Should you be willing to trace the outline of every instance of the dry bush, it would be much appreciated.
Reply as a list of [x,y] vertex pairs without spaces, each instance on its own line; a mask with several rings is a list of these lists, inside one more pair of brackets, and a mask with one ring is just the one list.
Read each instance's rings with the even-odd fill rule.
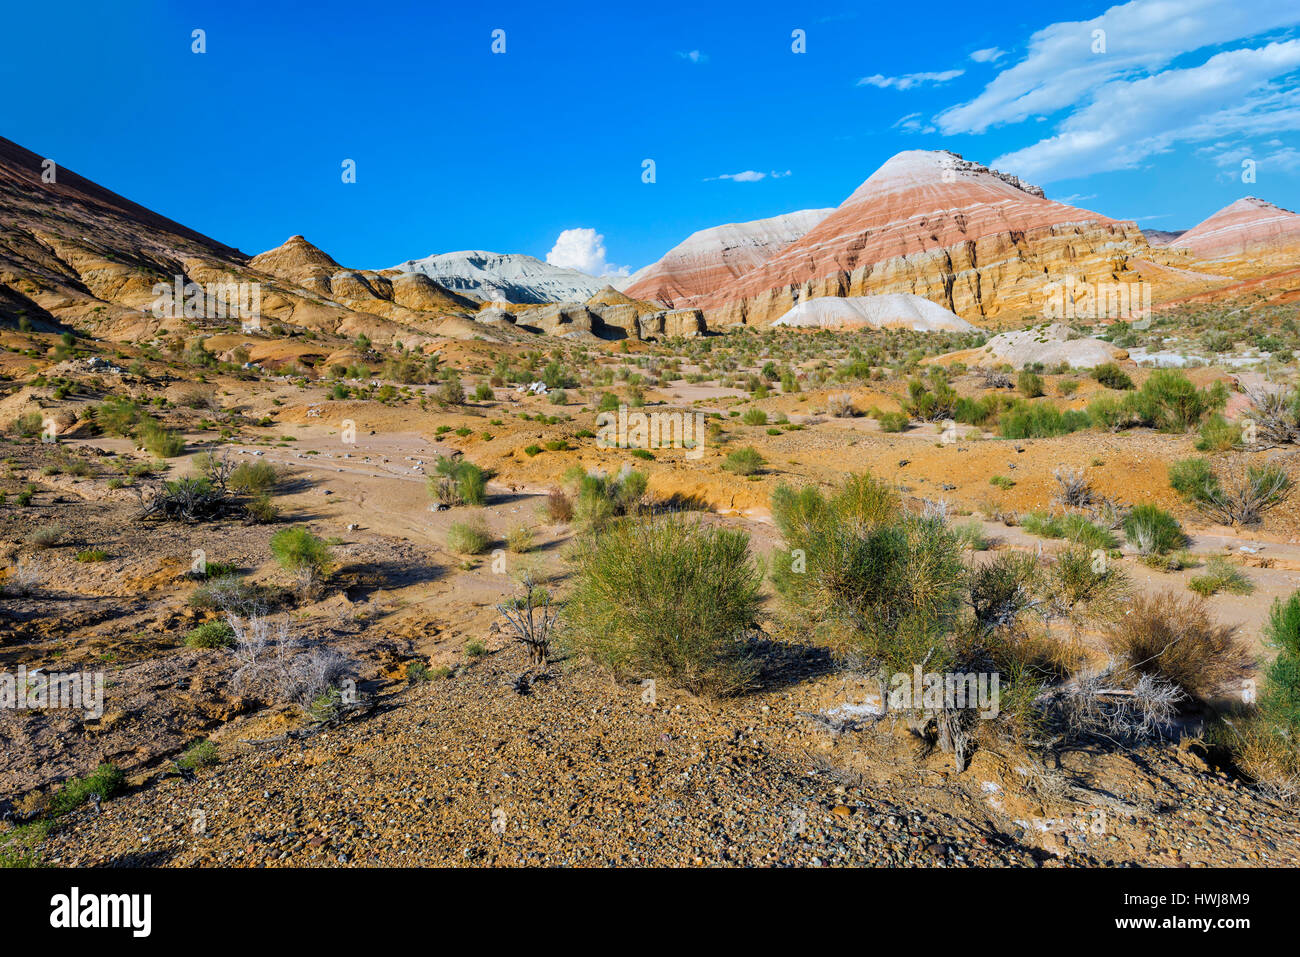
[[1133,741],[1164,736],[1171,727],[1180,705],[1188,696],[1175,684],[1155,674],[1143,674],[1135,681],[1129,680],[1130,674],[1108,670],[1084,672],[1053,694],[1051,702],[1062,719],[1066,738],[1096,735],[1119,741]]
[[1063,467],[1054,471],[1053,475],[1058,485],[1054,500],[1065,507],[1086,508],[1094,503],[1095,497],[1090,485],[1081,469],[1072,469]]
[[572,521],[574,514],[574,509],[572,501],[562,489],[553,486],[548,493],[545,505],[545,513],[550,520],[557,524],[566,524]]
[[1250,417],[1256,422],[1256,441],[1261,444],[1300,444],[1300,402],[1296,393],[1286,391],[1270,384],[1243,388],[1244,392],[1255,408]]
[[1278,725],[1258,715],[1222,721],[1214,730],[1211,743],[1220,743],[1231,749],[1237,767],[1254,781],[1256,786],[1266,794],[1278,800],[1288,802],[1300,797],[1300,751],[1294,738]]
[[827,414],[835,418],[852,417],[858,414],[851,395],[847,393],[839,393],[827,395]]
[[559,615],[558,608],[553,607],[548,590],[536,586],[531,575],[526,575],[522,582],[525,592],[522,598],[510,603],[498,605],[498,611],[506,618],[514,639],[526,646],[530,657],[530,664],[535,667],[547,667],[553,638]]
[[17,562],[4,581],[4,594],[19,597],[26,597],[35,593],[44,581],[45,576],[38,562],[24,557]]
[[234,634],[231,652],[238,666],[231,679],[231,689],[272,702],[297,704],[307,710],[349,671],[349,660],[333,649],[293,638],[290,633],[288,619],[283,617],[274,622],[263,610],[257,609],[244,616],[229,610],[224,617]]
[[1138,675],[1153,675],[1173,684],[1194,699],[1204,700],[1230,683],[1240,681],[1253,663],[1237,636],[1235,627],[1213,623],[1204,599],[1166,591],[1153,596],[1136,595],[1131,599],[1127,613],[1112,621],[1103,632],[1107,648],[1121,666]]

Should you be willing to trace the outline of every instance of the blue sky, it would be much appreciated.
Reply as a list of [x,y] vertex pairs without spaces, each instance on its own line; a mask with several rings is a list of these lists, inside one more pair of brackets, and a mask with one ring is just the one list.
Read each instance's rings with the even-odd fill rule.
[[[1296,0],[1136,0],[1126,5],[1005,1],[994,8],[966,3],[768,3],[526,4],[374,3],[98,1],[8,5],[0,38],[0,81],[7,91],[0,134],[165,215],[253,254],[301,233],[347,266],[376,269],[437,252],[477,248],[547,257],[563,230],[592,230],[568,236],[568,263],[638,269],[699,228],[838,203],[897,150],[946,148],[1044,185],[1049,196],[1156,229],[1185,228],[1245,194],[1300,208],[1300,5]],[[356,183],[342,183],[343,160],[356,161]],[[206,31],[206,53],[191,52],[195,28]],[[806,53],[792,52],[794,30],[806,31]],[[641,182],[645,159],[655,161],[656,183]],[[496,29],[505,30],[505,54],[491,52]],[[1254,162],[1255,183],[1241,182],[1244,160]]]

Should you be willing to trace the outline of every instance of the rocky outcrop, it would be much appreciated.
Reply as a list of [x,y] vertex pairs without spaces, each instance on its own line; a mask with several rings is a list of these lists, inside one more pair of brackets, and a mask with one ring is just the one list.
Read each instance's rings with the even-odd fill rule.
[[518,326],[557,336],[578,333],[596,334],[603,324],[599,315],[580,303],[561,303],[527,308],[516,308],[512,310]]
[[422,274],[346,269],[300,235],[295,235],[280,246],[251,258],[250,266],[351,309],[400,321],[417,320],[419,313],[450,314],[473,314],[478,308],[477,302],[449,291]]
[[1170,250],[1186,250],[1193,259],[1213,267],[1214,271],[1237,276],[1250,276],[1300,266],[1300,215],[1255,197],[1245,197],[1220,210],[1167,245]]
[[977,327],[938,305],[919,296],[897,293],[853,298],[823,297],[802,302],[774,322],[773,326],[838,329],[869,327],[874,328],[903,328],[918,331],[940,331],[963,332],[977,331]]
[[418,260],[409,260],[394,267],[393,271],[423,274],[449,290],[482,301],[522,304],[580,302],[599,293],[609,284],[607,280],[591,276],[574,269],[554,266],[530,256],[474,250],[432,255]]
[[706,331],[706,323],[703,311],[696,309],[684,309],[657,312],[641,317],[640,330],[642,339],[659,339],[683,337],[692,337],[704,335]]
[[752,270],[800,238],[835,210],[829,208],[799,211],[756,221],[718,226],[698,231],[665,254],[659,261],[638,271],[625,288],[628,295],[677,307],[694,305],[723,285]]
[[893,292],[917,294],[977,324],[992,317],[1019,317],[1039,314],[1043,286],[1068,274],[1091,281],[1116,281],[1131,253],[1147,249],[1137,225],[1047,200],[1041,190],[948,152],[908,151],[892,157],[835,210],[800,239],[755,268],[701,300],[711,329],[739,323],[768,326],[802,301],[823,296],[854,297]]
[[970,366],[994,366],[1009,365],[1018,370],[1028,364],[1041,363],[1049,368],[1063,363],[1074,368],[1092,368],[1110,362],[1118,362],[1128,358],[1127,352],[1103,340],[1078,334],[1068,326],[1057,322],[1000,334],[989,339],[983,347],[949,354],[938,358],[938,362],[962,361]]

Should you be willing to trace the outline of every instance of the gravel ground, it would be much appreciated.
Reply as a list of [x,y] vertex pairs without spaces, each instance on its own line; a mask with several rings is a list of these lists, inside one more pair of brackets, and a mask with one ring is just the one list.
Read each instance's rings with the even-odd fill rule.
[[669,693],[648,705],[637,687],[615,687],[590,665],[566,661],[523,696],[512,687],[526,662],[512,646],[453,675],[398,692],[370,715],[312,736],[255,747],[223,742],[224,761],[189,781],[171,776],[64,819],[43,847],[46,862],[65,865],[156,866],[520,865],[1049,866],[1064,864],[1294,864],[1300,860],[1300,827],[1294,814],[1186,760],[1175,746],[1148,750],[1113,772],[1109,790],[1112,812],[1105,834],[1055,829],[1039,816],[1028,821],[1011,807],[1014,773],[1005,777],[990,801],[992,755],[962,775],[949,775],[938,760],[923,769],[908,749],[872,755],[895,737],[832,736],[797,716],[811,695],[809,683],[718,704]]

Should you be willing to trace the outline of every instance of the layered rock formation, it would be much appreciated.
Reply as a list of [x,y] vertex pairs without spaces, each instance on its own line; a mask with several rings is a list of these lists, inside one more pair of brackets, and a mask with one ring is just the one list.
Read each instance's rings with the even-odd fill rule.
[[946,151],[908,151],[892,157],[832,213],[784,250],[701,300],[711,328],[741,323],[768,326],[804,299],[826,296],[856,296],[895,292],[918,294],[978,324],[990,318],[1037,314],[1042,285],[1068,273],[1093,281],[1116,279],[1130,253],[1147,249],[1137,225],[1047,200],[1041,190]]
[[607,280],[590,276],[577,270],[554,266],[530,256],[519,254],[505,254],[483,251],[457,251],[407,261],[393,268],[398,272],[423,274],[447,289],[483,301],[522,304],[581,302],[598,293],[609,284]]
[[694,233],[656,262],[635,273],[626,288],[628,295],[677,307],[693,305],[726,283],[752,270],[800,238],[835,210],[829,208],[799,211],[756,221],[712,227]]
[[[357,274],[339,278],[335,292],[326,292],[342,267],[308,243],[290,244],[257,260],[132,202],[9,141],[0,138],[0,319],[50,327],[60,324],[106,340],[133,341],[163,336],[192,337],[199,329],[208,334],[242,323],[223,307],[208,315],[214,288],[237,286],[250,293],[242,302],[251,305],[255,288],[260,320],[350,336],[364,332],[377,342],[397,337],[414,346],[422,342],[419,331],[335,300],[341,288],[359,295],[379,279]],[[193,287],[204,300],[198,315],[176,315],[157,308],[160,287],[173,288]],[[393,287],[394,302],[407,295]]]
[[66,323],[84,331],[110,338],[131,339],[148,333],[160,325],[145,315],[154,299],[153,286],[179,275],[198,282],[240,279],[246,272],[244,254],[134,203],[6,139],[0,138],[0,317],[48,325]]
[[300,235],[295,235],[280,246],[251,258],[250,266],[352,309],[401,321],[417,321],[419,313],[450,314],[472,314],[480,307],[476,301],[449,291],[421,273],[382,272],[346,269]]
[[904,328],[916,331],[944,331],[963,332],[976,331],[977,327],[927,299],[911,294],[894,293],[854,298],[826,297],[808,300],[797,305],[774,322],[774,326],[839,329],[864,327],[881,328]]
[[1300,215],[1255,197],[1246,197],[1225,207],[1169,243],[1170,250],[1185,250],[1196,260],[1213,267],[1214,271],[1237,276],[1250,276],[1300,266]]

